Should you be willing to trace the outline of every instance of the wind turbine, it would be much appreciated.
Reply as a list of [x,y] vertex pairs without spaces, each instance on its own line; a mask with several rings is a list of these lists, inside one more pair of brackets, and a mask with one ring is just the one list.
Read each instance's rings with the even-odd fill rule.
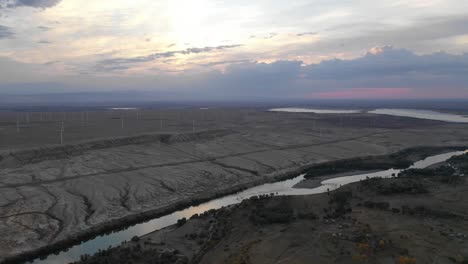
[[63,140],[64,126],[64,121],[61,122],[60,137],[60,144],[63,145]]
[[16,123],[17,133],[21,132],[20,131],[20,124],[18,113],[17,115],[17,119]]

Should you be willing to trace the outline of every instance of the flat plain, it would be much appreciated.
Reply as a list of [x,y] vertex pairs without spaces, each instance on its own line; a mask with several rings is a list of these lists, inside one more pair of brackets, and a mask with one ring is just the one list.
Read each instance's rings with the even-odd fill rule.
[[407,148],[422,146],[468,146],[468,125],[407,118],[366,114],[324,114],[274,113],[259,109],[191,109],[118,111],[29,113],[0,112],[0,244],[0,260],[36,250],[48,245],[64,243],[86,234],[98,233],[104,226],[149,212],[167,209],[177,204],[213,197],[233,190],[288,176],[293,176],[308,166],[324,162],[359,157],[389,154]]

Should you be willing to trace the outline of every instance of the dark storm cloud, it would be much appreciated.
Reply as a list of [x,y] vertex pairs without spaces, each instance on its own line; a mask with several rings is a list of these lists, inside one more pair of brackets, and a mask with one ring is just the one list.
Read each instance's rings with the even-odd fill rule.
[[173,57],[177,55],[183,55],[196,54],[224,50],[242,46],[238,44],[236,45],[223,45],[214,47],[192,48],[188,48],[184,50],[169,51],[167,52],[154,53],[146,56],[142,56],[130,58],[122,58],[108,59],[99,61],[97,65],[96,70],[100,71],[113,70],[117,69],[121,70],[131,66],[131,65],[126,66],[126,64],[130,64],[147,62],[157,60],[157,59]]
[[9,27],[4,26],[0,25],[0,39],[5,38],[11,38],[15,35],[14,34],[10,29]]
[[62,0],[0,0],[0,8],[13,8],[25,6],[36,8],[47,8],[52,7],[58,4]]

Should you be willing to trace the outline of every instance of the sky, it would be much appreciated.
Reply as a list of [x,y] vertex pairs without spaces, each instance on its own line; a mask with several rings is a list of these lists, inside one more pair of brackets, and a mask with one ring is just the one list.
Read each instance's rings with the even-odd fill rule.
[[258,0],[196,0],[92,0],[0,0],[0,101],[36,99],[45,100],[66,95],[94,98],[100,97],[142,100],[210,100],[355,99],[401,99],[468,98],[468,1],[454,0]]

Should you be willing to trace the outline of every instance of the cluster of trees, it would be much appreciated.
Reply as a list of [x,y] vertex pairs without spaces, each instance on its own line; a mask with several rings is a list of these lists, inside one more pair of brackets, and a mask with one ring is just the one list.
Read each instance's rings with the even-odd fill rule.
[[278,197],[277,201],[275,201],[264,199],[258,199],[253,205],[253,207],[249,215],[249,219],[256,225],[265,225],[279,223],[288,223],[292,222],[295,218],[295,214],[290,205],[285,197]]
[[137,243],[140,240],[134,237],[131,244],[114,248],[110,248],[106,250],[101,250],[93,256],[86,255],[82,255],[79,262],[75,262],[74,264],[125,264],[140,263],[163,264],[174,264],[172,263],[184,264],[188,264],[188,258],[181,254],[176,250],[163,249],[163,250],[152,247],[144,247]]
[[[319,164],[310,168],[305,171],[305,178],[311,178],[319,176],[328,175],[352,171],[380,170],[384,170],[392,168],[397,169],[405,169],[412,165],[414,159],[420,159],[426,157],[439,150],[440,152],[440,148],[433,148],[427,147],[425,148],[416,148],[404,150],[393,154],[381,156],[372,156],[360,158],[355,158]],[[465,154],[466,158],[467,170],[468,168],[468,155]]]
[[326,212],[325,218],[336,218],[341,216],[352,211],[351,206],[351,200],[353,196],[353,195],[352,191],[347,191],[337,190],[330,195],[328,203],[329,203],[329,208]]
[[379,170],[383,170],[392,168],[401,169],[409,167],[413,162],[400,156],[394,156],[392,159],[392,156],[379,156],[377,157],[355,158],[351,159],[331,162],[319,164],[308,169],[305,173],[306,173],[305,178],[311,178],[326,175],[330,175],[352,171],[362,171]]

